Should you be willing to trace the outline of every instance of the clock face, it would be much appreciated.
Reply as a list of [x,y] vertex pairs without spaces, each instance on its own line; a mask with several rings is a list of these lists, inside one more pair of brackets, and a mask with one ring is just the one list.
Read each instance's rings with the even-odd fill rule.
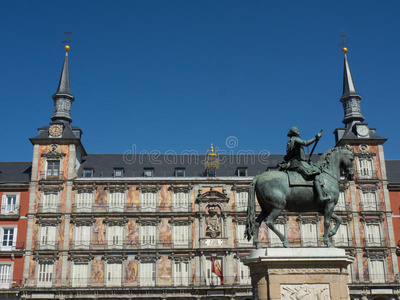
[[364,137],[368,135],[369,134],[369,130],[367,126],[363,125],[361,125],[357,127],[357,134],[360,136]]
[[57,137],[61,135],[63,130],[63,129],[62,125],[58,124],[54,124],[50,126],[49,130],[49,134],[54,137]]

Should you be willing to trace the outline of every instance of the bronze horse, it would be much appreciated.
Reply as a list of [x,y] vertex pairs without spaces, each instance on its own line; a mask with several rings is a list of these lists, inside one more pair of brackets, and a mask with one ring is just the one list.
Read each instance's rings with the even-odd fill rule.
[[[255,248],[261,248],[258,238],[259,228],[262,222],[266,219],[266,224],[280,239],[283,243],[283,247],[289,247],[289,243],[286,237],[275,228],[274,222],[284,209],[293,212],[317,212],[324,215],[324,235],[323,242],[329,247],[333,247],[333,244],[329,241],[329,237],[335,235],[342,221],[342,219],[333,212],[334,208],[338,201],[339,195],[339,185],[341,168],[343,169],[348,179],[352,180],[354,173],[354,153],[348,146],[344,147],[335,147],[325,152],[319,159],[317,164],[322,171],[320,175],[325,183],[324,190],[331,200],[320,202],[311,186],[290,186],[287,173],[277,171],[268,171],[256,176],[253,180],[249,187],[249,191],[247,217],[247,222],[245,234],[249,241],[253,235]],[[262,211],[255,221],[255,191]],[[329,231],[332,217],[336,222],[334,228]]]

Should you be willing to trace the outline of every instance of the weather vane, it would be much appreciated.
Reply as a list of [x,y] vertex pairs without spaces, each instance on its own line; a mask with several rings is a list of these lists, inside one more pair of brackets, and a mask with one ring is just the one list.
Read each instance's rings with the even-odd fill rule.
[[66,46],[64,47],[67,52],[68,52],[70,48],[71,47],[67,44],[73,41],[69,39],[71,34],[73,34],[73,32],[71,32],[69,28],[68,28],[67,32],[62,33],[65,34],[66,34],[66,40],[65,40],[61,42],[66,44]]
[[344,34],[343,29],[342,30],[341,34],[338,35],[340,38],[341,36],[342,42],[337,45],[339,46],[343,46],[342,51],[344,53],[348,52],[347,51],[347,48],[344,46],[350,42],[346,42],[345,37],[349,36],[347,35],[349,34]]

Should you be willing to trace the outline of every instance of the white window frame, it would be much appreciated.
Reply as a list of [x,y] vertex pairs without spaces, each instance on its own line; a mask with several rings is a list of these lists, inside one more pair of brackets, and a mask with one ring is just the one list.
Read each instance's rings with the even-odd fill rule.
[[0,262],[0,289],[6,289],[11,288],[13,279],[13,275],[14,263],[12,262]]
[[41,200],[41,212],[46,213],[54,213],[58,212],[58,210],[60,202],[60,195],[61,195],[60,191],[56,192],[51,191],[53,192],[42,191]]
[[[212,259],[211,257],[206,259],[206,274],[205,272],[206,278],[206,285],[211,286],[217,286],[221,285],[221,280],[216,274],[212,272],[212,266],[213,264]],[[223,263],[223,262],[222,258],[214,258],[216,264],[218,265],[218,263]]]
[[53,285],[54,279],[54,269],[55,265],[54,263],[42,262],[38,262],[36,270],[37,287],[50,287]]
[[178,192],[172,191],[171,195],[172,201],[172,205],[173,211],[177,212],[182,211],[182,212],[186,212],[189,210],[190,196],[190,191],[185,192],[183,191],[176,191]]
[[152,225],[141,225],[139,231],[139,235],[140,247],[143,248],[155,248],[157,243],[157,237],[158,229],[156,224]]
[[107,228],[106,233],[107,247],[110,249],[120,249],[123,247],[124,241],[125,226],[121,225],[111,225],[113,226],[108,225]]
[[301,239],[301,245],[304,246],[310,246],[315,247],[313,246],[318,246],[319,235],[318,234],[318,223],[312,222],[303,222],[305,223],[301,223],[300,229]]
[[370,179],[374,177],[375,171],[375,161],[374,157],[358,157],[356,160],[357,164],[358,176],[361,179]]
[[154,168],[144,168],[143,171],[143,176],[146,177],[154,177]]
[[146,191],[147,192],[140,192],[139,195],[139,200],[140,210],[144,212],[154,212],[157,210],[159,198],[159,193],[158,191],[154,192],[150,192]]
[[253,244],[253,237],[249,242],[245,236],[244,236],[246,228],[246,224],[242,223],[237,223],[235,224],[236,232],[236,241],[239,246],[252,246]]
[[[247,167],[238,167],[237,170],[237,176],[240,177],[245,177],[249,176],[247,174]],[[244,170],[244,175],[241,174],[241,172],[243,172]]]
[[[186,172],[185,168],[175,168],[175,177],[185,177],[186,173]],[[178,172],[182,172],[182,176],[179,175]]]
[[91,266],[89,262],[74,262],[72,266],[72,274],[71,283],[73,287],[86,287],[89,285],[91,274]]
[[235,201],[236,211],[245,211],[247,210],[248,202],[248,191],[236,191],[235,196]]
[[123,273],[123,266],[122,262],[115,262],[111,263],[107,262],[106,269],[106,285],[109,286],[120,286],[122,285]]
[[335,211],[346,211],[347,209],[347,191],[345,190],[340,190],[339,197],[338,196],[338,201],[335,207]]
[[44,224],[39,227],[39,242],[38,240],[39,245],[39,249],[47,249],[52,250],[56,249],[56,245],[58,238],[57,240],[58,226],[56,225]]
[[[50,179],[54,178],[59,179],[60,179],[63,173],[62,172],[63,159],[59,158],[57,159],[46,159],[45,167],[45,178]],[[49,175],[49,171],[48,166],[49,168],[49,162],[57,162],[58,160],[59,165],[58,174],[54,174],[54,170],[53,168],[52,171],[53,174]]]
[[239,258],[237,261],[237,269],[238,279],[239,283],[244,284],[251,284],[250,269],[248,266],[244,265],[244,264]]
[[140,262],[139,267],[139,272],[140,276],[139,278],[140,282],[140,286],[155,286],[157,278],[156,269],[157,265],[156,262],[148,261],[150,262]]
[[94,204],[94,191],[90,192],[81,192],[77,191],[75,191],[75,208],[76,212],[91,212]]
[[361,193],[361,203],[363,206],[363,210],[366,211],[377,211],[378,209],[378,199],[377,190],[371,190],[367,189],[369,190],[361,190],[360,195]]
[[[333,236],[332,237],[335,247],[348,246],[349,246],[350,239],[349,236],[349,227],[347,222],[342,222],[338,229],[337,233]],[[334,226],[337,224],[333,225]]]
[[189,285],[190,275],[190,265],[191,267],[190,261],[189,261],[183,260],[185,261],[174,261],[173,268],[173,280],[174,286],[187,286]]
[[[1,214],[4,215],[19,215],[20,195],[20,193],[3,193],[2,198]],[[9,197],[15,197],[15,202],[14,204],[10,203],[8,203]]]
[[74,228],[74,248],[85,249],[89,249],[91,244],[91,238],[92,226],[86,225],[78,225],[76,224]]
[[[0,246],[1,251],[11,251],[16,249],[17,237],[17,226],[9,226],[5,225],[0,227],[0,232],[1,236],[0,237],[1,241]],[[12,241],[10,241],[7,239],[7,241],[4,240],[5,229],[6,230],[11,230],[9,229],[13,229],[13,237]],[[4,243],[5,241],[6,243],[6,245],[4,245]],[[10,245],[10,242],[11,242],[12,245]]]
[[189,224],[173,224],[172,229],[172,237],[173,247],[176,248],[187,248],[189,247],[190,235],[190,228]]
[[372,223],[365,223],[365,243],[366,247],[381,247],[382,245],[383,238],[382,237],[382,228],[380,223],[378,222],[374,222]]
[[111,212],[123,212],[125,208],[126,204],[126,199],[127,193],[125,190],[124,192],[120,191],[114,191],[110,190],[112,191],[108,191],[107,199],[107,203],[108,209]]
[[[282,241],[279,238],[268,226],[267,230],[268,240],[269,244],[268,242],[269,247],[283,247]],[[285,224],[281,223],[274,223],[275,228],[279,231],[284,235],[286,236],[286,228]]]
[[[369,279],[374,283],[385,283],[388,275],[387,272],[387,265],[386,261],[384,257],[380,258],[373,258],[368,259],[369,273]],[[380,269],[383,271],[383,274],[379,274],[382,272],[375,272]]]

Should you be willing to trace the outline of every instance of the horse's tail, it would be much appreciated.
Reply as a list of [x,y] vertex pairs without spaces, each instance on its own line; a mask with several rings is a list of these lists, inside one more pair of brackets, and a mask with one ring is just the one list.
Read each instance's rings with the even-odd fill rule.
[[251,183],[249,187],[248,196],[248,201],[247,216],[245,233],[245,237],[250,241],[253,235],[255,223],[255,194],[255,187],[257,179],[258,176],[255,176]]

